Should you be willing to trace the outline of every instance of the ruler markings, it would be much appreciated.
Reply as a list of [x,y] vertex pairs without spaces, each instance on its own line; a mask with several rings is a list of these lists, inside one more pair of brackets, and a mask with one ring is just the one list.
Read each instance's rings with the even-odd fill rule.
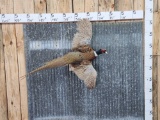
[[90,21],[105,20],[115,20],[132,19],[143,19],[143,11],[136,10],[138,11],[122,11],[104,12],[94,12],[76,13],[57,13],[53,14],[53,13],[31,14],[0,14],[0,23],[29,23],[34,22],[32,23],[39,22],[66,22],[77,21],[81,19],[86,18],[90,20]]
[[75,19],[73,20],[77,21],[81,19],[86,18],[86,13],[75,13],[74,15]]
[[42,13],[44,14],[39,14],[38,16],[39,22],[50,22],[51,20],[51,14],[46,14]]
[[14,23],[14,14],[1,14],[1,17],[2,23]]
[[152,50],[153,46],[152,48],[153,42],[152,40],[153,36],[152,38],[153,26],[153,0],[145,0],[145,79],[144,77],[145,81],[145,120],[152,120],[153,115],[152,114]]

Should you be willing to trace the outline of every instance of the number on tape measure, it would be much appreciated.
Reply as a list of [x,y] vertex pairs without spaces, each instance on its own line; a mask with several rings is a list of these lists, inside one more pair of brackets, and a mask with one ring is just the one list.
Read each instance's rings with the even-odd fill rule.
[[132,18],[135,19],[139,19],[143,18],[143,11],[137,10],[133,10],[132,13]]
[[81,20],[82,19],[87,18],[86,15],[86,13],[75,13],[74,16],[74,20],[77,21]]
[[30,18],[30,14],[27,14],[27,18]]
[[149,36],[152,36],[152,32],[149,32]]
[[98,12],[97,15],[97,20],[110,20],[109,17],[109,12]]
[[39,22],[39,14],[28,14],[26,15],[27,19],[27,22]]
[[51,22],[57,22],[58,20],[58,18],[54,15],[56,14],[51,13]]
[[152,120],[152,110],[147,110],[149,111],[145,111],[145,120]]
[[113,11],[109,12],[109,16],[110,20],[116,20],[120,19],[121,13],[120,11],[116,11],[112,12]]
[[62,22],[63,20],[62,14],[54,14],[52,13],[50,17],[52,23],[53,22]]
[[2,14],[2,18],[1,16],[2,20],[2,23],[14,23],[14,14]]
[[132,19],[132,12],[130,11],[121,11],[120,18],[121,19]]
[[[147,77],[146,79],[145,77],[145,88],[152,88],[152,78],[151,77]],[[151,99],[153,98],[149,98],[147,99]],[[147,92],[147,91],[146,90],[146,92]]]
[[18,18],[18,14],[14,14],[14,17],[17,18]]
[[103,17],[101,12],[98,12],[97,15],[97,19],[100,20],[104,20],[104,15]]
[[151,114],[149,115],[152,115],[152,111],[148,112]]
[[[152,42],[148,41],[146,41],[145,48],[145,56],[147,56],[150,55],[148,56],[152,55]],[[151,60],[150,62],[152,62]]]
[[152,99],[148,100],[151,102],[148,103],[152,104]]
[[5,18],[5,14],[2,14],[2,18]]
[[151,89],[150,87],[149,92],[152,92],[152,88]]
[[151,76],[150,78],[145,79],[150,82],[152,81],[152,80]]
[[23,23],[27,22],[27,18],[25,14],[14,14],[14,21],[17,23],[23,22]]
[[42,16],[44,15],[40,14],[39,15],[39,22],[44,22],[46,18]]
[[14,21],[16,22],[20,22],[21,20],[21,18],[19,18],[18,14],[15,14],[14,17]]
[[150,25],[152,25],[152,20],[150,20]]
[[93,21],[97,20],[97,12],[86,12],[86,18],[91,21]]
[[70,21],[74,21],[74,13],[63,13],[63,21],[65,22]]
[[151,67],[150,65],[149,70],[152,70],[152,66]]
[[122,10],[121,15],[121,19],[126,19],[126,16]]
[[50,14],[39,14],[39,22],[51,22],[50,16],[52,15]]
[[109,13],[110,20],[113,20],[114,18],[113,12],[112,11],[110,12]]

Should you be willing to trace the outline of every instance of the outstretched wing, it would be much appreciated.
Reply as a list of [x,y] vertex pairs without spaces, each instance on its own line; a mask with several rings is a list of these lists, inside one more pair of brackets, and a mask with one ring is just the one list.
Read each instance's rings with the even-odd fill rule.
[[82,47],[86,45],[90,45],[92,36],[92,25],[90,21],[86,19],[84,19],[82,20],[77,22],[77,32],[74,36],[72,44],[72,49],[74,50],[80,47]]
[[87,87],[87,88],[92,89],[95,87],[96,83],[97,73],[95,69],[93,67],[91,63],[87,65],[85,65],[83,64],[76,67],[72,67],[72,64],[71,67],[71,71],[72,71],[77,75],[79,79],[84,80],[84,82]]

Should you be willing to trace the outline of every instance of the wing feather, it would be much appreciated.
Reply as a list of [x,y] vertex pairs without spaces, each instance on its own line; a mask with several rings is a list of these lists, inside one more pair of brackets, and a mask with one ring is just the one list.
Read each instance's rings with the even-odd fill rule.
[[92,36],[92,25],[90,21],[86,19],[84,19],[82,20],[77,22],[77,32],[74,36],[72,44],[72,49],[75,49],[81,46],[90,45]]
[[79,79],[84,80],[84,82],[87,87],[87,88],[91,89],[95,87],[96,83],[97,73],[96,71],[93,67],[91,63],[87,65],[80,65],[75,67],[71,67],[71,71],[72,71],[77,75]]

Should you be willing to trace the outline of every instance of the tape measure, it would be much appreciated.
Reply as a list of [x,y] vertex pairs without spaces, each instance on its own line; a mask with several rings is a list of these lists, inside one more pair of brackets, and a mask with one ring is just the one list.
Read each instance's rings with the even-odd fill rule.
[[153,115],[152,114],[152,45],[153,41],[152,40],[153,24],[153,0],[145,0],[145,29],[145,58],[144,68],[145,70],[144,69],[145,73],[144,75],[145,81],[145,120],[152,120]]
[[122,11],[104,12],[94,12],[76,13],[59,13],[51,14],[53,13],[37,14],[0,14],[0,23],[32,23],[39,22],[37,23],[50,22],[66,22],[77,21],[81,19],[86,18],[90,20],[91,21],[95,21],[100,20],[98,21],[105,20],[116,20],[133,19],[143,19],[143,11],[138,10],[136,11]]

